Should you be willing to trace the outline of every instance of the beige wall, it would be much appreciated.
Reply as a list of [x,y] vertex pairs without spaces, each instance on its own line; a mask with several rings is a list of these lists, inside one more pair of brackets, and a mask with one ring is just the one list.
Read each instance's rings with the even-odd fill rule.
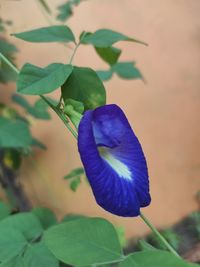
[[[69,21],[69,25],[77,35],[83,30],[95,30],[99,28],[109,28],[117,30],[130,36],[134,36],[149,43],[149,47],[124,42],[118,45],[124,49],[122,60],[135,60],[147,80],[147,84],[137,81],[126,81],[120,80],[116,77],[110,82],[106,83],[109,103],[116,103],[124,109],[143,146],[148,162],[151,183],[152,205],[144,210],[157,226],[166,226],[177,221],[197,207],[194,198],[195,194],[200,188],[200,158],[199,154],[200,148],[199,105],[200,93],[199,88],[200,80],[199,76],[200,62],[199,50],[200,40],[200,22],[199,18],[200,6],[199,0],[167,0],[143,0],[89,0],[84,2],[75,10],[75,16]],[[105,212],[100,208],[95,203],[89,187],[83,183],[76,194],[68,190],[66,182],[61,178],[75,167],[80,166],[79,156],[76,149],[76,143],[59,120],[53,114],[53,120],[49,122],[35,122],[34,133],[49,147],[47,152],[38,151],[36,155],[37,161],[37,167],[32,165],[30,161],[25,163],[22,173],[24,183],[35,205],[47,205],[53,208],[59,216],[69,212],[83,213],[92,216],[104,216],[116,223],[127,227],[127,236],[143,234],[148,229],[138,218],[134,219],[119,218]],[[52,62],[66,62],[72,52],[59,44],[31,44],[9,37],[19,47],[18,64],[20,67],[26,62],[44,66]],[[48,25],[34,1],[15,1],[1,0],[0,14],[15,21],[12,31],[20,31]],[[96,55],[91,47],[81,47],[76,55],[75,64],[100,68],[107,67]],[[60,1],[49,1],[52,7],[57,5]],[[1,97],[7,95],[7,91],[0,89]],[[58,96],[58,92],[54,95]]]

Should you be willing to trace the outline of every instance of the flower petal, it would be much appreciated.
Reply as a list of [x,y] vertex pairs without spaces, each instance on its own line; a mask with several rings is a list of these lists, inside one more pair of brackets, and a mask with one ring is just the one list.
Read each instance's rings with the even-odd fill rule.
[[79,125],[78,134],[78,145],[79,151],[85,170],[93,191],[96,200],[99,205],[106,210],[114,214],[121,216],[137,216],[140,212],[140,208],[149,205],[151,200],[149,192],[149,187],[148,174],[146,162],[141,146],[130,125],[123,111],[115,104],[102,106],[92,111],[86,111]]

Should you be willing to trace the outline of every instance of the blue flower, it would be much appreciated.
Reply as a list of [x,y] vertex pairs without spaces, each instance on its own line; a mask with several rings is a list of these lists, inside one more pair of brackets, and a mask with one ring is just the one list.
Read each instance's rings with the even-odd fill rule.
[[119,216],[129,217],[138,216],[140,213],[140,208],[150,205],[151,199],[149,192],[149,185],[147,165],[141,146],[130,125],[124,113],[117,105],[111,104],[112,105],[107,105],[91,110],[85,112],[80,122],[78,130],[78,148],[85,171],[91,186],[97,203],[105,210]]

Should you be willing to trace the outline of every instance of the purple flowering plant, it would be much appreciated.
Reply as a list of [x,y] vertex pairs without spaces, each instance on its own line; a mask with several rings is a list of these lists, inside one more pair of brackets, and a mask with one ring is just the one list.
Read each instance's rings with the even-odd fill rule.
[[[110,222],[102,218],[79,217],[67,219],[61,223],[48,214],[46,210],[34,210],[29,216],[29,220],[33,220],[33,213],[42,220],[43,225],[47,218],[51,217],[51,223],[42,230],[36,221],[33,227],[37,233],[31,234],[26,232],[19,222],[22,218],[12,216],[0,221],[0,236],[6,233],[7,237],[6,242],[9,238],[15,246],[9,254],[10,258],[6,253],[4,240],[0,238],[0,266],[39,266],[58,267],[62,264],[74,266],[101,266],[140,267],[182,267],[197,266],[184,261],[175,250],[150,222],[140,210],[150,205],[151,201],[147,163],[142,147],[137,136],[123,111],[116,103],[108,104],[106,100],[106,91],[104,83],[112,78],[114,74],[123,79],[139,79],[144,80],[143,76],[133,61],[124,62],[120,61],[121,49],[115,47],[115,44],[122,41],[131,42],[135,45],[146,45],[146,43],[137,39],[109,29],[99,29],[94,32],[83,31],[78,39],[69,27],[63,24],[72,14],[75,7],[81,0],[70,0],[58,8],[57,24],[18,33],[13,33],[12,36],[28,42],[39,43],[57,42],[67,47],[69,43],[74,46],[70,60],[65,63],[53,63],[43,68],[27,63],[19,70],[6,55],[0,50],[0,59],[17,77],[17,94],[14,98],[16,102],[20,103],[24,101],[22,95],[30,95],[39,96],[43,102],[57,114],[71,134],[77,139],[77,147],[83,166],[65,177],[72,180],[71,187],[74,192],[80,181],[80,176],[85,173],[94,196],[94,201],[107,212],[122,217],[133,217],[140,216],[150,229],[164,246],[164,251],[148,247],[143,251],[125,255],[118,238],[116,230]],[[88,66],[84,67],[74,66],[73,60],[77,50],[81,45],[91,45],[95,50],[98,56],[108,64],[108,70],[94,70]],[[50,20],[52,11],[44,0],[37,1]],[[60,96],[59,100],[54,101],[45,95],[60,89]],[[6,120],[0,117],[0,126],[5,127]],[[4,145],[0,128],[0,146]],[[39,262],[43,254],[48,261]],[[15,228],[24,231],[15,233]],[[34,256],[38,262],[30,260]],[[29,112],[33,113],[33,109],[29,108]]]

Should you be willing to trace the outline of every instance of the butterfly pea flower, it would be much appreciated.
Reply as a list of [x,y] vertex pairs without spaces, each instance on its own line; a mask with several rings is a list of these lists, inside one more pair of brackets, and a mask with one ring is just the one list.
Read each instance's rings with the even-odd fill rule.
[[119,216],[129,217],[138,216],[140,213],[140,208],[150,205],[151,198],[149,192],[149,183],[147,166],[144,154],[141,146],[126,117],[122,110],[116,104],[112,104],[96,108],[95,110],[90,110],[85,112],[80,122],[78,129],[78,148],[83,165],[97,203],[105,210]]

